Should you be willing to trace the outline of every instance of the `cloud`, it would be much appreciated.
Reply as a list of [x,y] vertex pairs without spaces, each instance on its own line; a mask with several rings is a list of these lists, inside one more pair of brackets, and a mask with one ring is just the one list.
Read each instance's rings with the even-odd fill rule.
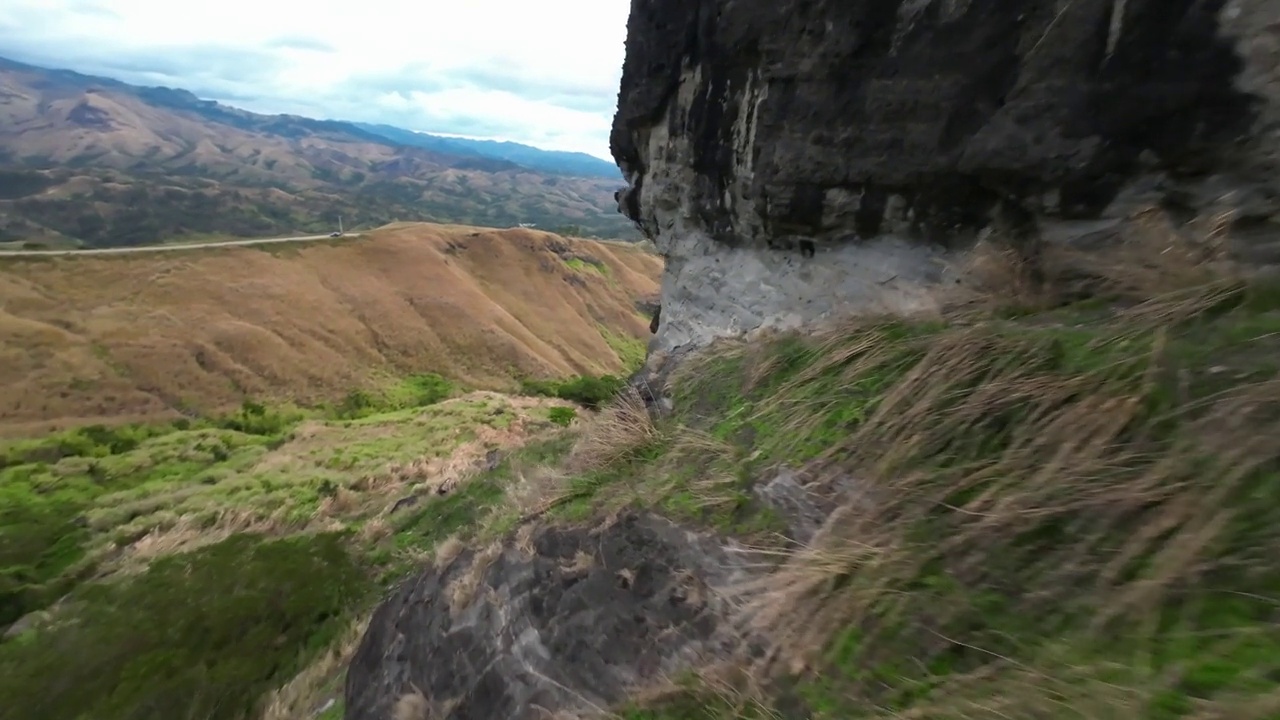
[[6,0],[0,4],[0,55],[24,62],[110,77],[130,83],[176,87],[251,110],[391,124],[421,131],[499,139],[608,157],[608,131],[616,101],[629,0],[465,0],[425,0],[412,4],[391,0],[308,0],[224,0],[218,3],[178,3],[162,0]]

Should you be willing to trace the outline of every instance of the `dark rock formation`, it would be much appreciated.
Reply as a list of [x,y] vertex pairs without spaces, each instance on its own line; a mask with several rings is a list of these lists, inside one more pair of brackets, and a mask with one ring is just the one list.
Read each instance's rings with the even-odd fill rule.
[[734,636],[720,619],[728,613],[714,588],[741,581],[743,566],[716,538],[690,533],[656,517],[631,515],[597,528],[544,528],[534,534],[524,552],[514,547],[466,553],[402,586],[378,609],[350,666],[346,683],[346,720],[387,720],[400,697],[420,691],[439,717],[455,720],[521,720],[550,717],[557,711],[606,706],[624,699],[628,688],[656,683],[666,674],[675,674],[701,653],[716,654],[732,649]]
[[910,310],[931,303],[931,289],[947,279],[937,264],[993,228],[1063,240],[1108,227],[1137,207],[1155,204],[1184,215],[1230,206],[1244,223],[1272,223],[1280,189],[1280,0],[633,0],[626,59],[612,138],[612,150],[629,183],[618,204],[668,256],[659,347],[665,349],[766,325],[793,325],[845,310]]

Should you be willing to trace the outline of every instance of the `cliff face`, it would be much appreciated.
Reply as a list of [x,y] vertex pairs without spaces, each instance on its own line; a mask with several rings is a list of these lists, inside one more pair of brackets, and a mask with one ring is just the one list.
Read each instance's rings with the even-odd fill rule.
[[666,257],[661,324],[653,348],[667,350],[762,326],[792,326],[840,311],[904,311],[933,305],[939,284],[958,282],[949,262],[984,231],[1009,230],[1063,242],[1106,231],[1137,208],[1158,205],[1179,217],[1232,208],[1238,227],[1260,230],[1277,218],[1280,171],[1280,0],[715,0],[633,0],[612,150],[629,184],[619,196],[620,210],[638,224]]

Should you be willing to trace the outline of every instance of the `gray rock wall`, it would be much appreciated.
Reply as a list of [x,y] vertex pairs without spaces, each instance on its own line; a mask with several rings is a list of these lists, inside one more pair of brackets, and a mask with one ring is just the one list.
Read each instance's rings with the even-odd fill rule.
[[1247,232],[1271,232],[1280,188],[1280,0],[633,0],[624,70],[611,148],[630,186],[619,195],[620,210],[635,221],[667,257],[662,322],[652,347],[665,351],[764,326],[793,326],[845,311],[907,311],[933,305],[939,285],[954,282],[945,265],[989,228],[1034,233],[1059,242],[1105,230],[1138,207],[1158,204],[1179,219],[1229,206]]

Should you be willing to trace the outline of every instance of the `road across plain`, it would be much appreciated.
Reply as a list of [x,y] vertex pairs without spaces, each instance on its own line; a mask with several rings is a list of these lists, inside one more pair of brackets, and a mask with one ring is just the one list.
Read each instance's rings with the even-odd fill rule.
[[0,258],[13,257],[120,254],[132,253],[189,250],[197,249],[296,242],[337,239],[346,239],[360,237],[361,233],[347,233],[335,239],[329,235],[300,236],[294,237],[253,239],[177,244],[106,248],[75,249],[67,250],[32,250],[0,251]]

